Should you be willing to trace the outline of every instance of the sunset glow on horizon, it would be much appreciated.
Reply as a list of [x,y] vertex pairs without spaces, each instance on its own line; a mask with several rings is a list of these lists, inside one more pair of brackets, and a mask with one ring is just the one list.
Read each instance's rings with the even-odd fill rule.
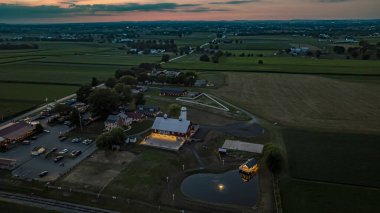
[[189,0],[165,0],[161,1],[155,0],[76,0],[20,0],[14,1],[4,0],[0,0],[0,22],[5,23],[38,23],[73,22],[97,22],[130,21],[187,20],[278,20],[301,19],[375,19],[380,18],[380,3],[376,0],[208,0],[204,1],[198,0],[193,1]]

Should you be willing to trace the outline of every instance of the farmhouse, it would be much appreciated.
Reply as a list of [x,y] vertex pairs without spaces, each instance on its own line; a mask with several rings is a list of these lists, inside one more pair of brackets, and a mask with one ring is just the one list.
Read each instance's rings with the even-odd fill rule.
[[131,118],[133,122],[139,122],[146,119],[147,115],[146,117],[144,114],[137,112],[128,112],[125,114],[129,117],[127,118]]
[[149,117],[156,117],[160,112],[160,108],[157,106],[142,105],[138,105],[136,111]]
[[8,144],[14,141],[19,142],[17,141],[21,141],[30,136],[34,133],[36,125],[30,124],[23,121],[19,121],[21,122],[13,122],[8,124],[1,127],[0,128],[0,143],[1,147],[6,149]]
[[186,96],[187,94],[187,90],[183,88],[166,87],[162,88],[161,87],[160,94],[160,95],[165,96]]
[[109,115],[106,120],[104,124],[105,124],[105,129],[108,131],[112,130],[114,128],[126,126],[128,126],[132,123],[133,119],[128,117],[127,115],[123,113],[120,113],[116,115]]
[[186,140],[194,134],[196,130],[193,126],[191,122],[187,118],[187,111],[186,107],[182,107],[180,115],[178,119],[172,118],[168,118],[166,114],[164,117],[158,117],[156,118],[152,127],[152,133],[144,139],[141,143],[142,145],[146,145],[164,149],[178,151],[180,147],[184,144]]
[[239,167],[239,172],[248,175],[253,175],[257,174],[259,167],[257,162],[256,159],[252,158],[248,160],[243,164]]

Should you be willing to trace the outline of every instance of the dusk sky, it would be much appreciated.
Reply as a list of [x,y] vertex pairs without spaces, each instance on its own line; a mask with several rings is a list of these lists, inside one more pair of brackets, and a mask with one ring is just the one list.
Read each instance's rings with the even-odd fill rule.
[[95,22],[118,21],[144,21],[167,20],[271,20],[304,19],[375,19],[380,18],[380,0],[0,0],[0,23],[44,23],[67,22]]

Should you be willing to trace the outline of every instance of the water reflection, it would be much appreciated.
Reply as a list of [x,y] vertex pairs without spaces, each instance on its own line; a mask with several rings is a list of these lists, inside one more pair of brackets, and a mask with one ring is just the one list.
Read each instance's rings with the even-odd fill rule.
[[209,202],[229,204],[234,204],[248,206],[255,206],[258,198],[258,180],[257,176],[253,176],[247,177],[249,181],[242,181],[243,176],[239,173],[238,169],[224,173],[220,174],[204,173],[192,175],[188,177],[182,182],[181,189],[182,193],[187,196],[193,199]]

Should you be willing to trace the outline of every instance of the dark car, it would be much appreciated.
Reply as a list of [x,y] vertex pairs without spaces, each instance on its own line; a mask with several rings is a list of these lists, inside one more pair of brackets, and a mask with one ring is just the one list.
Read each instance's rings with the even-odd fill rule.
[[39,176],[41,178],[47,175],[48,173],[48,171],[44,171],[40,173]]
[[60,161],[65,157],[63,156],[57,156],[54,160],[55,164],[56,163]]
[[38,138],[35,136],[30,137],[31,140],[36,140]]
[[75,150],[71,152],[71,154],[74,158],[75,157],[79,156],[82,152],[79,150]]
[[67,137],[65,136],[62,137],[58,140],[63,141],[67,139]]

